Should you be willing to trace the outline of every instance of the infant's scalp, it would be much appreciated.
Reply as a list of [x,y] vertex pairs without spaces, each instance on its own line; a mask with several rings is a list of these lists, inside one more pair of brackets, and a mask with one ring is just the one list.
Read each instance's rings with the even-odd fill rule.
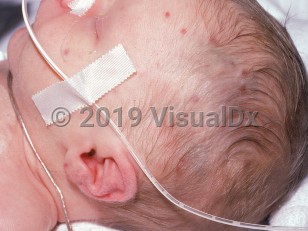
[[[226,217],[258,223],[268,215],[304,175],[307,145],[301,138],[306,136],[307,125],[304,121],[307,114],[307,104],[303,97],[308,94],[304,69],[294,46],[284,29],[261,9],[255,1],[193,1],[196,5],[196,13],[188,26],[178,31],[177,49],[171,50],[154,72],[162,71],[159,81],[154,81],[146,86],[148,94],[140,103],[147,112],[153,104],[158,108],[175,105],[177,111],[214,111],[220,114],[222,106],[236,106],[245,111],[258,111],[257,126],[239,127],[197,128],[188,126],[184,128],[165,126],[159,129],[141,125],[139,129],[130,129],[129,135],[134,146],[139,147],[139,151],[146,154],[148,164],[172,193],[190,204],[209,212]],[[167,21],[176,17],[170,9],[164,13]],[[178,59],[169,61],[170,56]],[[222,210],[226,205],[229,209]],[[193,193],[188,189],[194,189]]]

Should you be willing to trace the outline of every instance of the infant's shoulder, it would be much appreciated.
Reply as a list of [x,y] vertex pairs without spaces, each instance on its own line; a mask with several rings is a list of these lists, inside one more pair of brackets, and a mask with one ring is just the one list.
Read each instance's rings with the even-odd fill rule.
[[16,132],[18,125],[14,111],[10,102],[8,91],[7,82],[8,68],[8,64],[5,62],[0,62],[0,116],[0,154],[3,152],[7,151],[6,149],[8,148],[6,144],[10,143],[13,138],[13,137]]

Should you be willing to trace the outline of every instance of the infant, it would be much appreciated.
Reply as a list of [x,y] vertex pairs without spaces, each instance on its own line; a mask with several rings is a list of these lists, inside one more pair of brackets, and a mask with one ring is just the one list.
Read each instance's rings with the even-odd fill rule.
[[[293,43],[285,29],[262,9],[255,0],[173,0],[165,1],[143,0],[112,1],[98,0],[90,11],[82,17],[69,14],[68,0],[46,0],[41,2],[33,28],[40,42],[52,59],[68,76],[72,76],[118,44],[123,44],[137,71],[133,76],[100,99],[97,104],[110,110],[111,116],[159,182],[176,198],[192,207],[220,217],[252,223],[263,223],[307,174],[307,140],[308,91],[305,68]],[[32,95],[61,80],[39,54],[24,28],[14,34],[9,44],[8,62],[1,63],[1,126],[0,151],[2,159],[0,164],[1,204],[0,230],[51,230],[65,219],[57,193],[36,159],[21,129],[10,102],[6,80],[10,72],[13,77],[13,90],[17,103],[36,148],[64,194],[70,221],[90,221],[121,230],[205,230],[209,231],[242,229],[217,224],[189,214],[172,205],[154,188],[130,155],[125,146],[110,127],[99,126],[97,119],[79,111],[72,114],[70,122],[64,128],[55,125],[46,126],[32,100]],[[132,126],[133,113],[127,113],[137,107],[143,115],[138,126]],[[241,118],[243,123],[235,125],[224,121],[232,118],[238,122]],[[88,116],[91,126],[81,126]],[[206,122],[200,124],[201,115],[207,115]],[[227,112],[231,108],[236,108],[234,115]],[[167,118],[158,126],[157,121],[163,118]]]

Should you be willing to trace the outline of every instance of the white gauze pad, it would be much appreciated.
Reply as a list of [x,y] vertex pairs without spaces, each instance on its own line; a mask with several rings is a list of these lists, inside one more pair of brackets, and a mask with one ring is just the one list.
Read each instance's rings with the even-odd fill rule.
[[99,99],[111,90],[122,83],[137,71],[134,67],[123,46],[120,44],[106,54],[66,81],[59,82],[48,87],[44,90],[34,95],[32,98],[47,126],[52,124],[55,122],[52,117],[55,110],[59,108],[64,108],[71,113],[88,105],[92,105]]
[[92,7],[95,2],[95,0],[72,0],[69,4],[68,2],[68,7],[71,8],[71,12],[69,13],[74,14],[80,16],[82,16]]

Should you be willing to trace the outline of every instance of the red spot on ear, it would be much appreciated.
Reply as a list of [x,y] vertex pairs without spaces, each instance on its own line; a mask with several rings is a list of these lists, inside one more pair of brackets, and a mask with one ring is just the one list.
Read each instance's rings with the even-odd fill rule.
[[187,29],[186,28],[182,28],[184,29],[181,29],[181,34],[185,35],[187,33]]
[[66,57],[70,52],[70,50],[69,49],[65,49],[63,52],[63,53]]
[[170,12],[168,11],[166,12],[165,13],[165,18],[169,18],[170,16]]

